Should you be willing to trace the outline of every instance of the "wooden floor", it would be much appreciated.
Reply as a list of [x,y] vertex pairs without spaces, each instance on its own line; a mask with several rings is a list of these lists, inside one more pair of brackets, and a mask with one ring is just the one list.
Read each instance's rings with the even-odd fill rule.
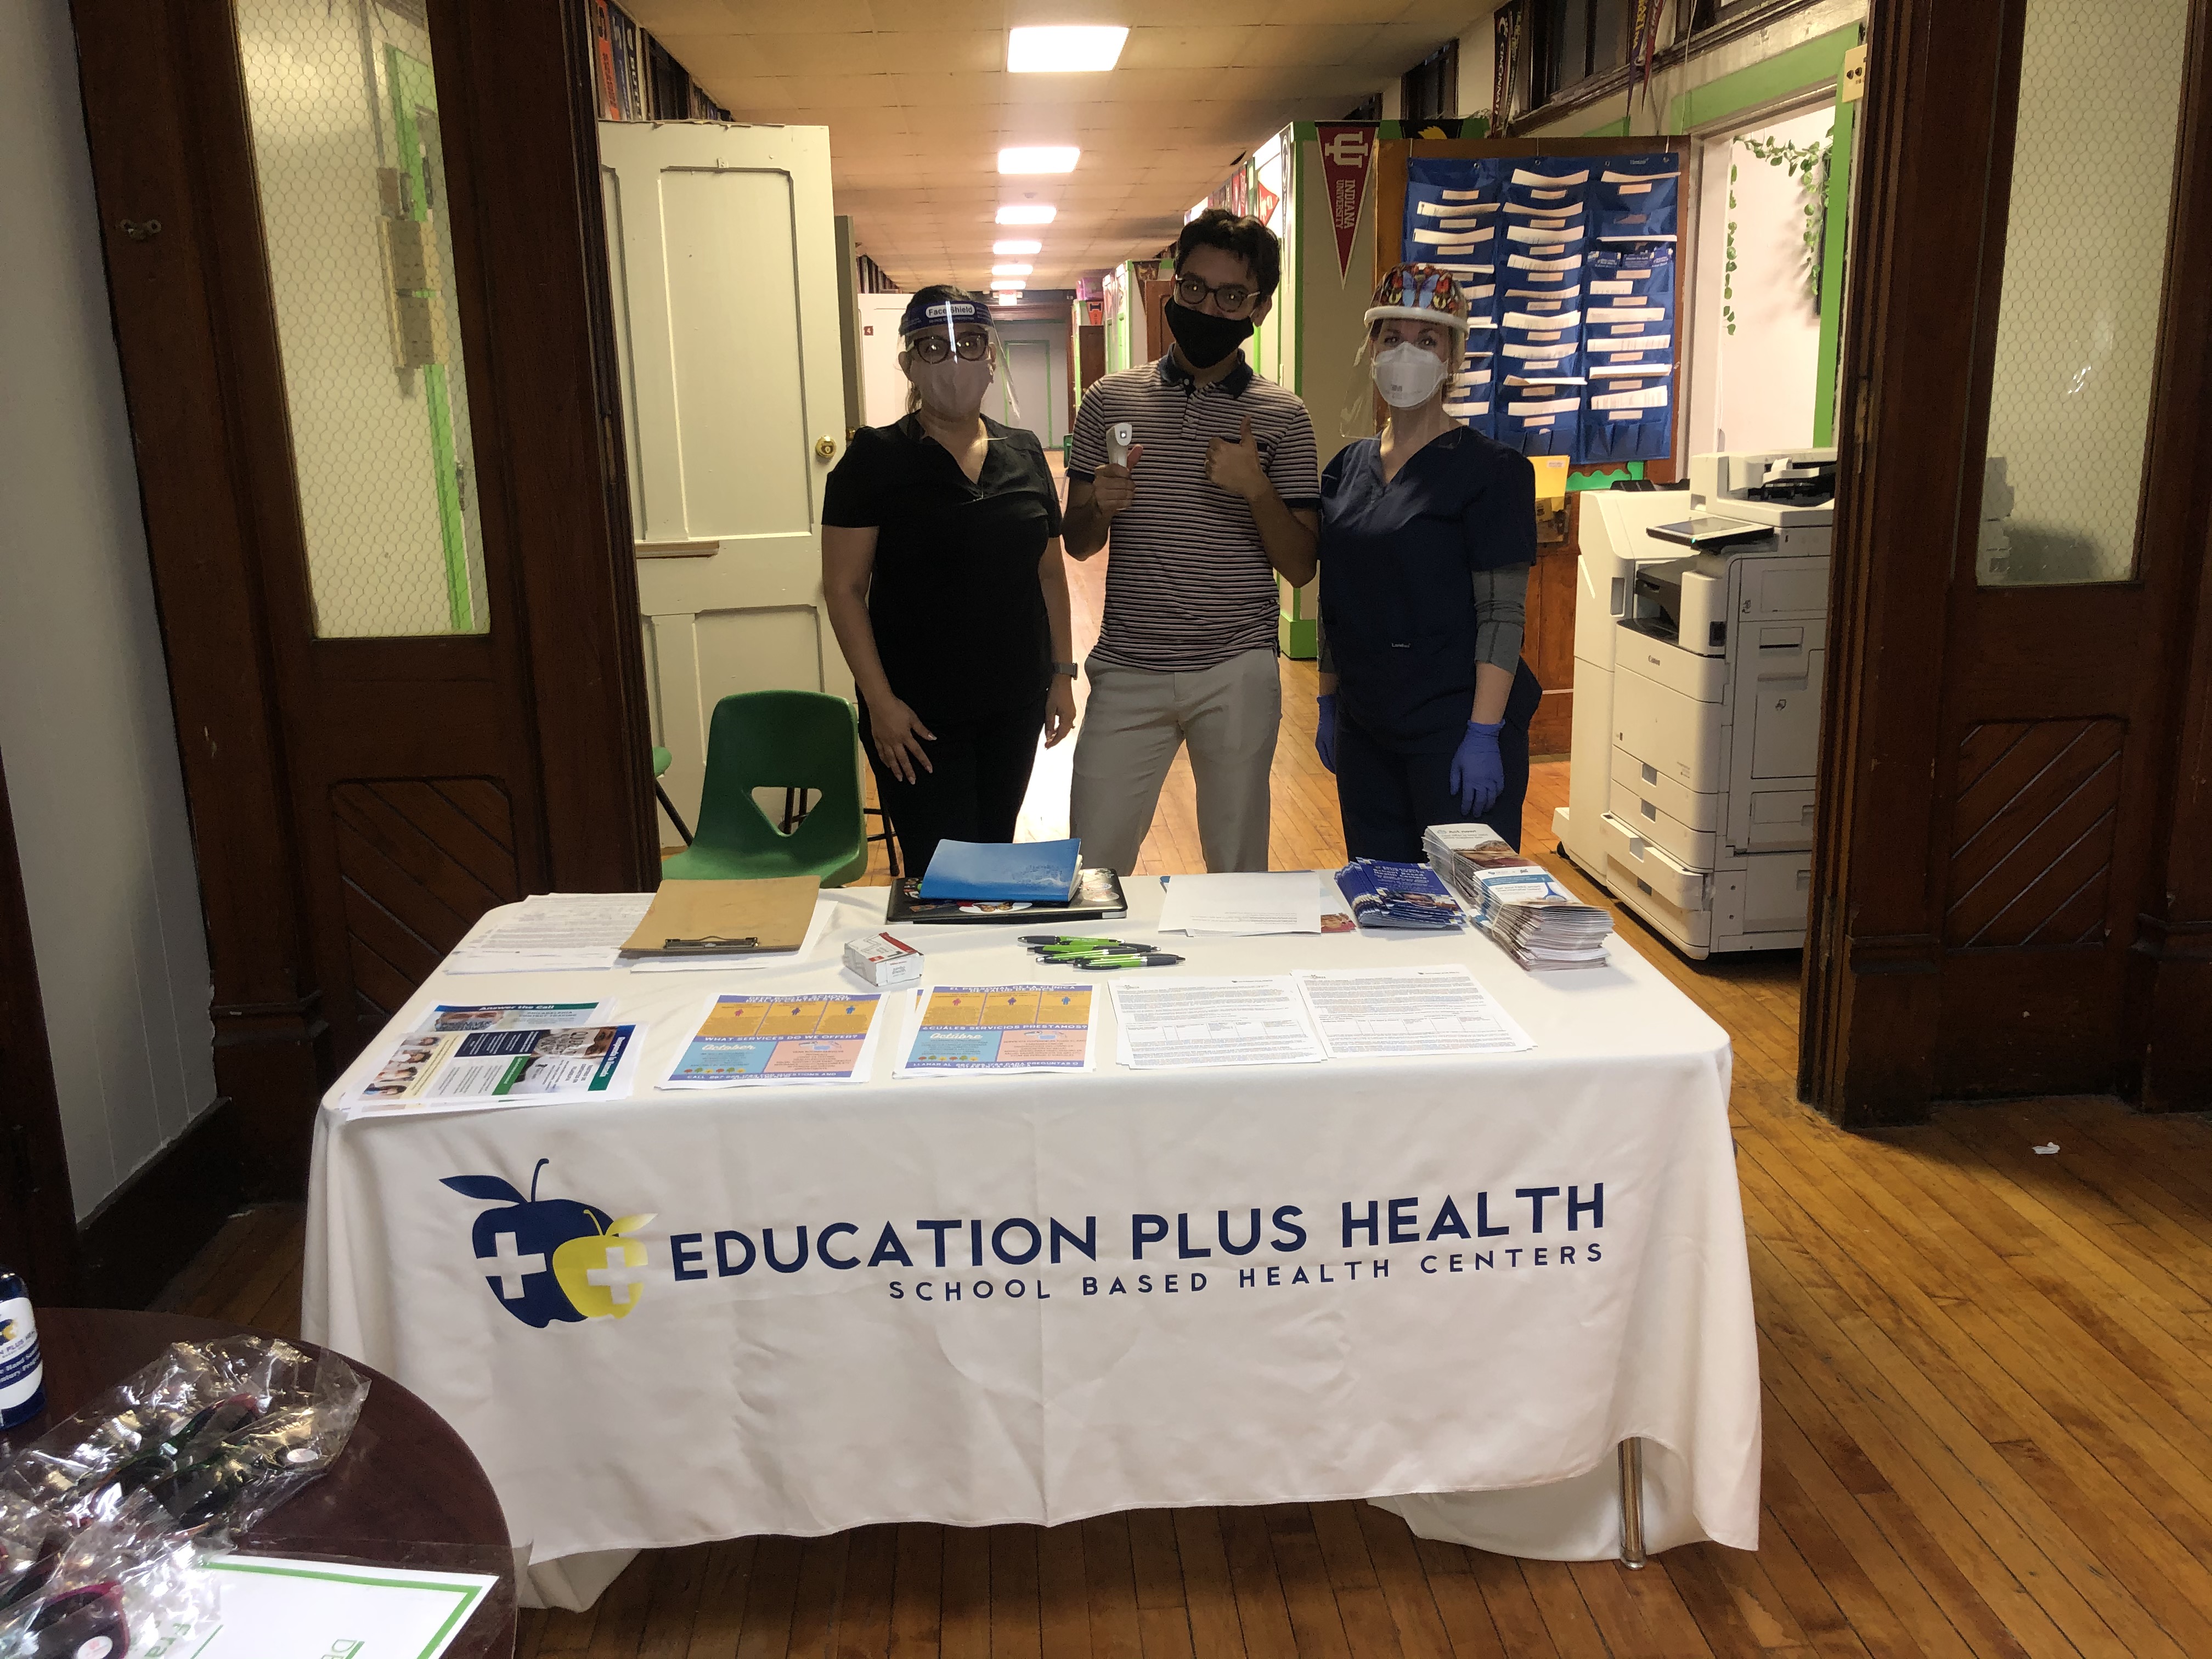
[[[845,1659],[876,1655],[1162,1659],[1222,1654],[1486,1656],[2114,1656],[2212,1659],[2212,1127],[2205,1118],[2143,1119],[2102,1099],[2055,1100],[1945,1110],[1931,1126],[1862,1138],[1837,1133],[1793,1101],[1798,999],[1795,957],[1692,965],[1626,918],[1620,932],[1732,1033],[1736,1059],[1733,1105],[1761,1342],[1765,1436],[1762,1544],[1754,1554],[1705,1546],[1667,1553],[1645,1570],[1517,1561],[1414,1540],[1397,1519],[1359,1503],[1129,1513],[1052,1528],[884,1526],[809,1541],[769,1536],[641,1555],[588,1614],[526,1613],[522,1655]],[[295,1330],[302,1236],[295,1206],[240,1216],[171,1289],[164,1305]],[[1341,857],[1328,779],[1311,757],[1311,666],[1285,664],[1285,729],[1275,769],[1277,866],[1326,866]],[[1186,770],[1146,846],[1146,868],[1196,867]],[[1565,798],[1565,764],[1536,768],[1525,844],[1589,890],[1550,850],[1549,811]]]

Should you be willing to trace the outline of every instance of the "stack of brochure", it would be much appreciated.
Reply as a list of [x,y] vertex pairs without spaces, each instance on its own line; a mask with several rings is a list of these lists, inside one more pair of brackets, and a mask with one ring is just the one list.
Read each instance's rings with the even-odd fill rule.
[[1496,832],[1480,823],[1429,826],[1423,841],[1430,866],[1467,904],[1480,927],[1525,969],[1547,970],[1601,965],[1606,962],[1605,941],[1613,929],[1607,911],[1583,902],[1534,860],[1517,853]]
[[1354,920],[1360,927],[1435,930],[1457,929],[1464,924],[1459,905],[1431,870],[1424,866],[1356,858],[1336,874],[1337,886],[1352,909]]

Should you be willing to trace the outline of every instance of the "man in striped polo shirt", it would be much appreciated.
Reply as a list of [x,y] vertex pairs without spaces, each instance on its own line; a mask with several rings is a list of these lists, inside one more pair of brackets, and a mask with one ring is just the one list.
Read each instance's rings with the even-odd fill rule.
[[[1083,394],[1072,438],[1063,546],[1079,560],[1111,544],[1103,630],[1085,668],[1091,687],[1074,758],[1070,820],[1087,865],[1131,872],[1151,823],[1161,786],[1181,744],[1189,744],[1203,854],[1208,871],[1265,871],[1269,862],[1269,775],[1281,708],[1276,657],[1277,574],[1301,586],[1315,575],[1320,494],[1315,438],[1306,409],[1294,395],[1252,372],[1239,348],[1270,309],[1280,269],[1278,239],[1259,221],[1212,208],[1184,225],[1176,249],[1176,287],[1164,310],[1176,344],[1159,362],[1101,378]],[[1108,433],[1122,422],[1134,433],[1126,465],[1109,459]]]

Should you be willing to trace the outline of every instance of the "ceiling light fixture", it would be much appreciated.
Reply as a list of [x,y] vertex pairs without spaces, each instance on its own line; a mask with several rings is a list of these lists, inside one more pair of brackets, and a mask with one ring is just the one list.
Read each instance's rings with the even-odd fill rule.
[[1042,252],[1042,241],[1016,239],[995,240],[991,247],[994,256],[1033,256]]
[[1007,263],[993,264],[991,270],[993,276],[1026,276],[1033,272],[1033,266],[1028,263]]
[[1002,174],[1032,174],[1073,173],[1080,157],[1080,149],[1074,146],[1025,146],[1004,148],[998,152],[998,171]]
[[1008,31],[1007,70],[1018,73],[1097,72],[1113,70],[1123,48],[1129,30],[1120,26],[1048,26],[1016,27]]
[[1042,225],[1053,222],[1057,209],[1049,205],[1001,205],[997,210],[994,222],[1001,225]]

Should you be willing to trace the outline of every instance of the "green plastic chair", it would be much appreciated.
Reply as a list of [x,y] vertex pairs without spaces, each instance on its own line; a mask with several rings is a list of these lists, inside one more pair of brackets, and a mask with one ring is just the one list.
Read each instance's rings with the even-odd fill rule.
[[[865,815],[859,782],[857,725],[853,706],[838,696],[795,690],[768,690],[726,696],[717,703],[710,723],[705,775],[694,836],[688,848],[661,861],[663,879],[720,879],[816,875],[825,886],[839,886],[866,872],[867,862]],[[759,809],[752,791],[763,788],[819,792],[820,798],[787,834]]]

